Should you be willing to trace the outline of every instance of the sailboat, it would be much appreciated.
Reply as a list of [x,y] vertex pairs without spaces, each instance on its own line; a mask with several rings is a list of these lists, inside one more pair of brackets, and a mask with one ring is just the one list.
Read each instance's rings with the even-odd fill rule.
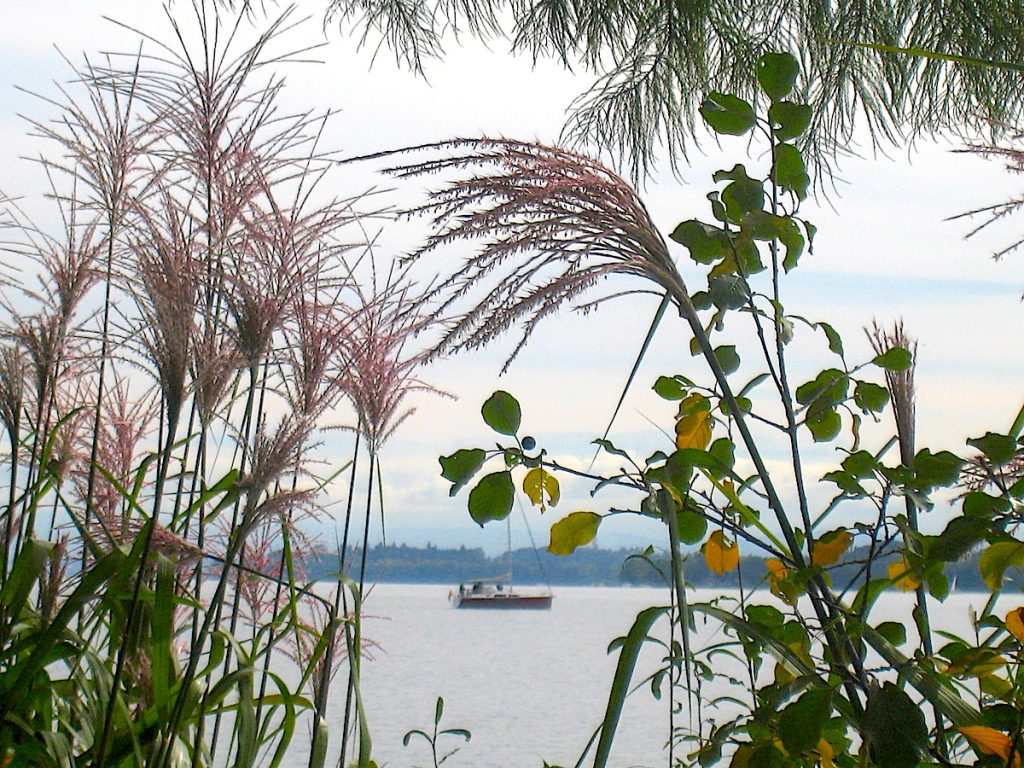
[[[550,588],[523,590],[513,588],[511,572],[497,577],[476,579],[460,584],[457,589],[449,593],[449,598],[455,608],[464,609],[511,609],[550,610],[554,598]],[[507,519],[507,557],[511,563],[511,537],[510,520]],[[532,542],[532,532],[530,536]]]

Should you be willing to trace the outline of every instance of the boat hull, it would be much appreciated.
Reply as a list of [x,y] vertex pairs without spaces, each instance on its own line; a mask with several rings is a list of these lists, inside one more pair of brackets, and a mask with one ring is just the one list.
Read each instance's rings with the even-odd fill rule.
[[462,609],[522,610],[549,610],[552,605],[552,595],[526,595],[506,594],[481,596],[465,595],[457,595],[453,597],[452,601],[455,608]]

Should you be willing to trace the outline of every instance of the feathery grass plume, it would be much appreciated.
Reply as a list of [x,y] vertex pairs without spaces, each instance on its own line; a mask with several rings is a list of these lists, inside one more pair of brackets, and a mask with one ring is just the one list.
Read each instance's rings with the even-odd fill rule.
[[203,427],[209,428],[230,391],[230,387],[243,362],[233,338],[218,331],[216,320],[208,316],[202,330],[196,328],[193,335],[190,365],[193,398],[197,414]]
[[314,425],[310,419],[288,414],[271,433],[263,427],[255,435],[250,454],[249,468],[238,481],[246,497],[245,510],[250,511],[258,507],[263,496],[288,473],[297,476],[302,474],[301,458]]
[[321,303],[304,292],[297,296],[292,310],[293,340],[287,347],[291,374],[283,382],[288,391],[288,400],[298,414],[314,419],[334,406],[344,390],[345,377],[348,367],[348,351],[351,346],[348,312],[337,303]]
[[25,388],[28,371],[28,363],[23,348],[10,343],[0,346],[0,422],[5,427],[13,452],[20,438],[20,430],[25,402]]
[[914,379],[917,360],[917,342],[906,335],[902,321],[895,323],[891,331],[885,331],[876,322],[866,332],[875,352],[880,355],[895,347],[906,349],[911,355],[911,363],[906,369],[899,371],[885,369],[886,382],[890,393],[895,417],[900,450],[901,462],[908,467],[912,465],[915,453],[915,429],[916,419]]
[[[676,293],[682,282],[665,243],[635,190],[622,178],[587,156],[555,147],[507,139],[459,139],[400,151],[441,153],[440,157],[389,168],[386,172],[405,179],[469,170],[432,193],[428,202],[405,213],[432,217],[434,231],[425,244],[407,258],[414,260],[463,240],[482,240],[482,246],[424,297],[436,305],[434,318],[446,317],[448,328],[433,352],[441,354],[479,348],[497,339],[514,325],[521,324],[522,336],[506,362],[505,369],[524,346],[539,321],[596,287],[604,277],[615,274],[642,277]],[[447,319],[446,312],[478,287],[487,292],[471,310]],[[584,312],[613,296],[643,291],[627,287],[625,291],[578,304]]]
[[429,359],[429,351],[409,349],[414,337],[427,331],[436,320],[423,312],[425,296],[414,293],[405,272],[391,267],[382,284],[378,279],[376,269],[372,262],[371,291],[356,287],[358,303],[352,313],[349,326],[348,366],[340,374],[345,392],[355,407],[359,420],[359,428],[366,439],[366,446],[371,456],[376,456],[380,448],[414,409],[402,409],[405,398],[414,391],[427,392],[448,397],[452,396],[415,377],[415,371]]
[[136,285],[131,285],[142,320],[139,336],[143,351],[155,367],[155,379],[159,383],[169,421],[176,422],[184,402],[196,309],[202,274],[201,251],[194,222],[174,198],[169,189],[161,191],[159,208],[155,210],[146,205],[137,207],[138,219],[129,234],[130,259]]
[[[121,489],[130,487],[131,478],[137,466],[143,444],[152,431],[158,408],[152,389],[139,396],[132,396],[130,382],[119,375],[115,375],[112,385],[104,395],[104,413],[97,435],[85,435],[85,442],[80,449],[80,459],[72,471],[80,495],[83,499],[87,498],[91,459],[102,471],[94,480],[92,504],[107,520],[119,517],[126,523],[133,511],[127,506]],[[91,458],[90,448],[94,439],[96,443],[95,459]]]

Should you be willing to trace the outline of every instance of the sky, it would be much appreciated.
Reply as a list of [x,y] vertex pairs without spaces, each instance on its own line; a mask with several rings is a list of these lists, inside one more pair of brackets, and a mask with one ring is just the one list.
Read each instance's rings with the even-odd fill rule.
[[[834,194],[808,203],[802,213],[819,228],[814,250],[785,283],[786,308],[811,320],[827,320],[843,334],[850,361],[871,357],[863,328],[875,321],[886,327],[899,318],[918,343],[918,445],[963,452],[965,438],[1008,428],[1024,399],[1024,366],[1019,339],[1024,335],[1024,253],[993,261],[991,253],[1020,236],[1024,217],[1011,218],[978,237],[964,240],[973,224],[949,218],[1018,193],[1021,183],[996,162],[963,153],[959,139],[938,139],[876,153],[867,145],[849,148],[860,155],[842,160]],[[462,447],[488,446],[493,439],[479,417],[479,406],[495,388],[513,392],[523,404],[524,428],[561,461],[585,468],[593,455],[590,442],[604,430],[654,312],[656,300],[640,297],[611,303],[585,318],[564,312],[544,324],[505,377],[498,374],[516,335],[481,353],[442,361],[423,371],[423,378],[458,399],[424,398],[383,452],[388,540],[405,543],[480,546],[497,553],[505,546],[502,526],[479,529],[467,517],[464,495],[450,500],[436,458]],[[358,50],[354,41],[312,19],[290,35],[293,46],[327,42],[314,53],[321,63],[288,64],[283,99],[287,107],[337,110],[322,143],[348,157],[458,136],[501,136],[555,143],[572,99],[588,87],[589,76],[569,73],[554,63],[510,57],[505,43],[453,45],[443,60],[428,65],[425,79],[396,67],[388,51]],[[22,115],[46,114],[46,105],[28,92],[53,97],[69,73],[67,63],[108,50],[135,51],[139,36],[105,17],[164,36],[169,30],[160,5],[152,0],[97,0],[85,4],[47,0],[5,0],[5,23],[0,29],[0,189],[23,196],[30,209],[46,188],[38,165],[23,159],[40,151]],[[702,375],[681,322],[669,318],[662,326],[610,437],[641,456],[668,447],[674,409],[649,390],[658,374]],[[666,234],[683,219],[709,217],[705,196],[712,188],[711,172],[738,162],[763,163],[744,140],[709,141],[693,152],[679,178],[657,171],[641,190],[655,222]],[[533,537],[543,546],[549,523],[580,508],[601,512],[631,500],[604,493],[591,497],[586,483],[565,482],[561,504],[544,515],[529,511]],[[798,384],[833,363],[821,334],[801,330],[791,346],[791,375]],[[659,528],[621,516],[603,526],[599,546],[659,544]],[[382,230],[377,247],[383,258],[399,255],[424,233],[413,225],[393,225]],[[812,474],[833,469],[851,440],[845,435],[835,446],[805,446]],[[354,169],[348,194],[371,184],[387,189],[393,182]],[[769,438],[769,463],[786,474],[781,443]],[[880,446],[891,426],[887,417],[864,433]],[[513,545],[526,545],[526,530],[515,511]],[[944,515],[941,508],[923,524],[940,529]],[[737,325],[734,339],[742,351],[751,347]],[[301,12],[317,15],[320,5],[309,1]],[[821,504],[828,496],[819,488],[811,499]],[[615,464],[602,459],[596,467],[614,470]],[[685,250],[674,245],[676,258],[686,261]],[[686,267],[683,275],[696,283],[696,273]]]

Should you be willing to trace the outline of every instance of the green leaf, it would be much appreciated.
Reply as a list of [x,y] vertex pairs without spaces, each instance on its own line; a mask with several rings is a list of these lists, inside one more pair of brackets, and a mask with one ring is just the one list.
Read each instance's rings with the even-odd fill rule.
[[682,543],[690,545],[700,542],[703,538],[707,530],[707,520],[701,515],[689,510],[685,509],[677,512],[676,517],[679,538]]
[[497,391],[482,405],[481,412],[485,423],[498,433],[513,436],[518,432],[521,421],[521,409],[517,400],[510,393],[503,391]]
[[829,323],[820,322],[816,325],[825,333],[828,342],[829,350],[840,357],[844,357],[844,350],[842,340],[840,335]]
[[965,461],[948,451],[943,451],[934,454],[928,449],[922,449],[915,457],[913,466],[914,474],[913,486],[923,492],[927,492],[936,487],[946,487],[956,482]]
[[912,363],[912,356],[909,351],[901,347],[892,347],[884,353],[877,356],[871,361],[876,365],[891,371],[901,372],[908,369]]
[[784,708],[779,715],[778,730],[780,738],[788,754],[794,757],[808,752],[816,748],[821,737],[822,731],[831,714],[831,691],[826,688],[815,688],[806,692],[798,699]]
[[687,389],[677,378],[673,377],[659,376],[652,389],[663,399],[673,401],[683,399],[687,393]]
[[595,513],[587,511],[575,511],[553,525],[550,530],[550,541],[547,551],[552,554],[563,556],[572,554],[578,547],[585,546],[594,540],[602,520],[601,516]]
[[907,636],[906,627],[901,623],[893,621],[880,623],[875,629],[886,641],[895,646],[903,645],[907,640]]
[[869,748],[870,756],[880,768],[915,768],[928,749],[928,729],[922,709],[906,693],[889,681],[870,691],[863,719],[864,736]]
[[838,369],[827,369],[820,372],[815,379],[798,387],[795,394],[798,403],[808,407],[808,413],[809,417],[824,411],[831,411],[846,399],[849,386],[849,379],[846,373]]
[[983,437],[968,439],[966,443],[978,449],[992,462],[998,466],[1005,465],[1015,456],[1018,448],[1016,440],[1009,436],[988,432]]
[[928,561],[951,562],[957,561],[971,550],[984,538],[989,526],[989,520],[982,517],[958,517],[950,521],[940,535],[936,536],[924,537],[924,549]]
[[740,358],[736,351],[735,345],[725,345],[714,348],[714,354],[724,373],[730,374],[736,371],[740,365]]
[[670,235],[671,239],[683,245],[689,250],[691,258],[698,263],[708,265],[712,264],[728,255],[730,251],[730,243],[728,235],[719,228],[710,226],[696,219],[692,219],[678,224]]
[[731,181],[722,192],[722,201],[725,205],[729,220],[737,224],[742,222],[744,215],[757,211],[763,210],[765,203],[765,194],[763,185],[761,181],[750,177],[742,164],[736,164],[731,171],[719,171],[713,174],[714,181],[718,182],[727,180]]
[[991,591],[1001,589],[1005,571],[1012,566],[1016,568],[1024,567],[1024,543],[1015,541],[1002,541],[993,544],[983,551],[979,559],[979,568],[983,579]]
[[451,455],[438,457],[442,470],[442,477],[452,483],[449,493],[450,496],[455,496],[483,466],[486,455],[484,449],[460,449]]
[[792,91],[799,73],[799,65],[795,57],[788,53],[766,53],[759,59],[757,67],[757,79],[763,91],[774,102],[785,97]]
[[512,508],[515,491],[511,473],[507,471],[488,474],[482,478],[469,494],[468,506],[471,518],[481,526],[488,522],[506,519]]
[[963,509],[965,516],[980,518],[989,521],[997,514],[1010,510],[1010,503],[1005,497],[989,495],[981,491],[971,491],[964,496]]
[[886,388],[870,382],[862,381],[857,381],[854,393],[854,402],[865,412],[881,412],[889,401],[889,393]]
[[706,468],[715,479],[720,479],[730,472],[734,466],[735,462],[735,445],[730,439],[723,437],[715,440],[708,449],[708,453],[716,459],[721,465],[721,467],[710,466]]
[[842,463],[843,469],[850,473],[855,477],[861,479],[873,476],[875,471],[879,466],[877,459],[869,451],[858,451],[849,455]]
[[560,498],[560,487],[557,478],[550,472],[546,470],[541,465],[528,471],[523,480],[523,490],[534,506],[539,506],[543,508],[547,505],[556,506]]
[[834,410],[829,410],[809,415],[804,422],[810,431],[815,442],[826,442],[834,439],[840,433],[842,426],[842,421],[838,412]]
[[785,248],[785,255],[783,261],[783,269],[787,273],[796,267],[806,245],[806,242],[797,225],[793,220],[787,219],[787,225],[779,235],[779,239]]
[[768,112],[769,121],[772,125],[774,134],[779,141],[789,141],[803,134],[809,126],[812,118],[812,110],[810,106],[788,101],[780,101],[771,105]]
[[711,279],[709,283],[709,294],[714,305],[720,309],[738,309],[746,304],[750,296],[749,289],[746,283],[741,277],[734,275],[719,275]]
[[796,195],[799,200],[806,199],[810,178],[800,151],[794,145],[783,143],[775,146],[775,156],[774,177],[777,184],[783,189]]
[[709,126],[718,134],[733,135],[742,135],[748,132],[756,123],[756,117],[753,109],[749,103],[738,97],[713,91],[704,100],[699,110],[702,117]]

